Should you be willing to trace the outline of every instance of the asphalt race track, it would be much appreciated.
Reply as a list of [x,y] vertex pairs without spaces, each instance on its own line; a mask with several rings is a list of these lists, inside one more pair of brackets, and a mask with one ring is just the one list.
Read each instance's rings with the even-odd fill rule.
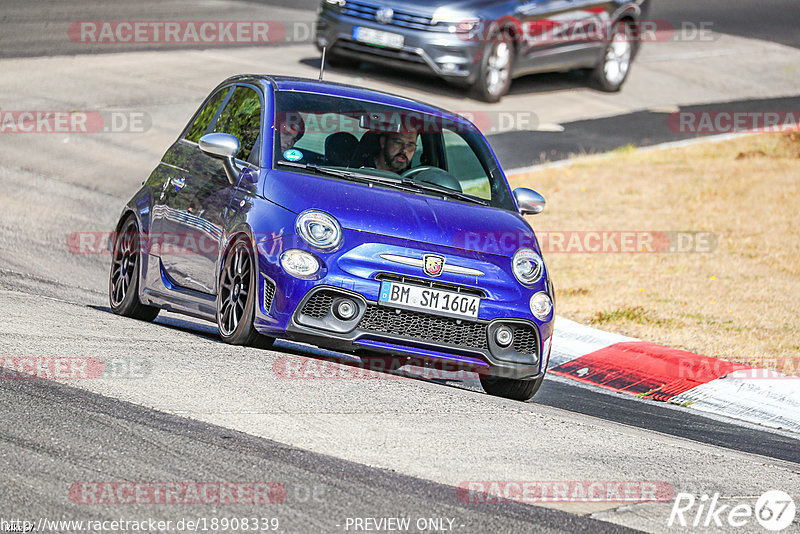
[[[286,490],[285,502],[259,510],[259,516],[279,517],[282,532],[327,532],[344,525],[347,517],[400,517],[410,515],[426,518],[452,518],[455,529],[467,532],[489,532],[499,524],[515,532],[627,532],[631,530],[556,510],[511,503],[496,505],[460,503],[451,487],[318,454],[231,430],[151,410],[59,384],[19,380],[0,390],[3,409],[16,408],[1,420],[4,460],[16,466],[0,491],[4,518],[14,517],[13,510],[26,519],[69,517],[100,520],[117,518],[118,509],[88,510],[73,502],[64,507],[59,497],[65,484],[106,479],[159,481],[186,478],[201,480],[279,480]],[[224,512],[199,505],[181,507],[179,514],[165,507],[155,512],[134,506],[126,516],[176,521],[180,517],[206,517]],[[254,509],[241,504],[223,510],[228,517],[252,517]],[[57,445],[50,443],[54,434],[58,436]],[[53,478],[42,473],[59,473]]]
[[800,47],[800,28],[797,23],[800,16],[796,3],[791,0],[774,0],[769,2],[757,3],[747,0],[709,0],[702,2],[695,2],[691,0],[656,0],[652,9],[651,18],[664,20],[679,24],[685,21],[697,24],[703,21],[712,21],[716,31],[746,37],[772,41],[794,47]]
[[[466,502],[455,488],[470,481],[652,481],[697,496],[718,494],[724,504],[754,503],[766,490],[777,489],[796,494],[800,484],[800,442],[797,435],[740,424],[549,377],[532,402],[519,403],[486,396],[473,381],[438,381],[412,377],[414,372],[347,380],[285,379],[275,370],[293,358],[349,373],[354,359],[285,342],[268,351],[224,345],[212,325],[163,312],[154,325],[118,317],[109,312],[106,291],[109,257],[101,248],[79,254],[69,244],[78,233],[111,231],[120,211],[210,88],[230,74],[254,70],[315,76],[316,52],[309,44],[283,43],[271,48],[134,45],[93,46],[68,40],[67,29],[75,20],[312,20],[317,2],[209,0],[191,5],[183,0],[106,2],[96,5],[52,0],[43,2],[0,1],[0,110],[83,109],[145,114],[146,129],[92,134],[1,134],[0,156],[0,357],[94,357],[123,369],[119,374],[88,380],[0,380],[0,519],[99,520],[259,517],[278,518],[282,532],[343,532],[356,530],[352,519],[403,517],[431,532],[679,532],[668,524],[672,502]],[[617,96],[589,91],[575,73],[536,76],[517,81],[501,104],[485,107],[435,80],[413,79],[377,68],[363,68],[355,74],[331,68],[326,77],[422,98],[455,110],[488,113],[490,141],[507,169],[581,153],[598,153],[632,143],[648,145],[696,137],[666,128],[666,117],[679,110],[796,110],[800,104],[800,13],[794,0],[770,2],[657,0],[650,17],[678,23],[712,20],[719,35],[709,42],[657,43],[645,48],[626,88]],[[285,488],[285,499],[271,505],[92,505],[77,500],[70,487],[106,481],[151,482],[271,482]],[[534,111],[538,128],[497,131],[496,116]],[[754,521],[741,532],[763,532]],[[800,532],[800,518],[786,532]],[[80,532],[67,526],[51,532]]]

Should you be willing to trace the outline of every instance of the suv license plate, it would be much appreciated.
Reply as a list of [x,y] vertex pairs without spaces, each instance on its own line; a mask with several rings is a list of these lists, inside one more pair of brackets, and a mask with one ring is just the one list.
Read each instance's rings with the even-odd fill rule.
[[402,48],[404,44],[404,35],[377,30],[370,28],[357,26],[353,28],[353,39],[360,42],[383,47],[398,49]]

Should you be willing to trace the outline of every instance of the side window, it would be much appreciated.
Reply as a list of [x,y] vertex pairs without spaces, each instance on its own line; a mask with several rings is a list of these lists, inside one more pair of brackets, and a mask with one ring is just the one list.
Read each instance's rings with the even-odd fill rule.
[[410,166],[411,168],[422,165],[421,161],[422,161],[423,150],[422,135],[417,136],[417,147],[413,156]]
[[185,137],[188,141],[198,142],[200,138],[206,133],[211,122],[215,116],[218,109],[230,89],[226,87],[215,93],[198,114],[188,131]]
[[491,199],[490,181],[478,157],[462,136],[450,130],[443,130],[443,141],[448,173],[457,177],[464,193],[483,199]]
[[[284,123],[294,124],[299,123],[303,125],[303,133],[301,138],[295,141],[292,147],[306,151],[316,152],[320,154],[324,153],[324,145],[326,137],[331,133],[327,131],[322,131],[322,128],[310,126],[320,123],[320,116],[316,115],[312,115],[304,112],[288,112],[284,115],[285,119]],[[281,126],[276,123],[276,128]]]
[[261,104],[258,93],[253,88],[238,86],[235,90],[219,117],[214,127],[213,132],[227,133],[236,136],[240,141],[241,149],[236,158],[258,164],[259,160],[258,147],[256,143],[260,135],[261,117]]

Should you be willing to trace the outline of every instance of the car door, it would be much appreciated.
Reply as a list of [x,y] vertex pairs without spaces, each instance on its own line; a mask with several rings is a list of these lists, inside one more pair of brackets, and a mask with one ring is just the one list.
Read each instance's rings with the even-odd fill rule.
[[[183,166],[187,174],[185,182],[179,194],[181,214],[173,220],[173,230],[179,237],[179,245],[165,263],[165,268],[171,279],[182,287],[210,294],[216,294],[216,265],[223,236],[228,209],[239,184],[231,184],[224,169],[221,159],[205,154],[195,143],[190,149]],[[210,128],[210,132],[228,133],[239,138],[241,148],[236,158],[238,167],[251,176],[259,163],[259,140],[261,121],[262,99],[259,89],[249,85],[235,85]]]
[[157,170],[159,180],[154,183],[153,202],[151,217],[151,251],[154,256],[158,256],[162,269],[166,272],[172,284],[182,286],[185,278],[178,265],[182,256],[190,252],[186,250],[185,225],[183,221],[189,212],[189,199],[186,187],[191,181],[187,163],[197,150],[197,141],[212,128],[233,90],[232,86],[226,86],[214,92],[204,103],[187,126],[181,136],[170,148],[164,156]]
[[522,27],[522,35],[519,40],[516,71],[520,73],[546,71],[563,68],[587,67],[593,65],[597,58],[598,49],[602,46],[602,30],[607,27],[609,14],[614,8],[614,2],[609,0],[520,0],[517,15]]

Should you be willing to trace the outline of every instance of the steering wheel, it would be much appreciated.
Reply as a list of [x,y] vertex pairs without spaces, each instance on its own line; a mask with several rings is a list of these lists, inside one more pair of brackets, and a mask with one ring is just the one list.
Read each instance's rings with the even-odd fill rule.
[[413,179],[416,175],[424,171],[433,169],[442,170],[437,167],[425,165],[426,166],[420,166],[409,169],[402,173],[401,177],[405,178],[409,178]]

